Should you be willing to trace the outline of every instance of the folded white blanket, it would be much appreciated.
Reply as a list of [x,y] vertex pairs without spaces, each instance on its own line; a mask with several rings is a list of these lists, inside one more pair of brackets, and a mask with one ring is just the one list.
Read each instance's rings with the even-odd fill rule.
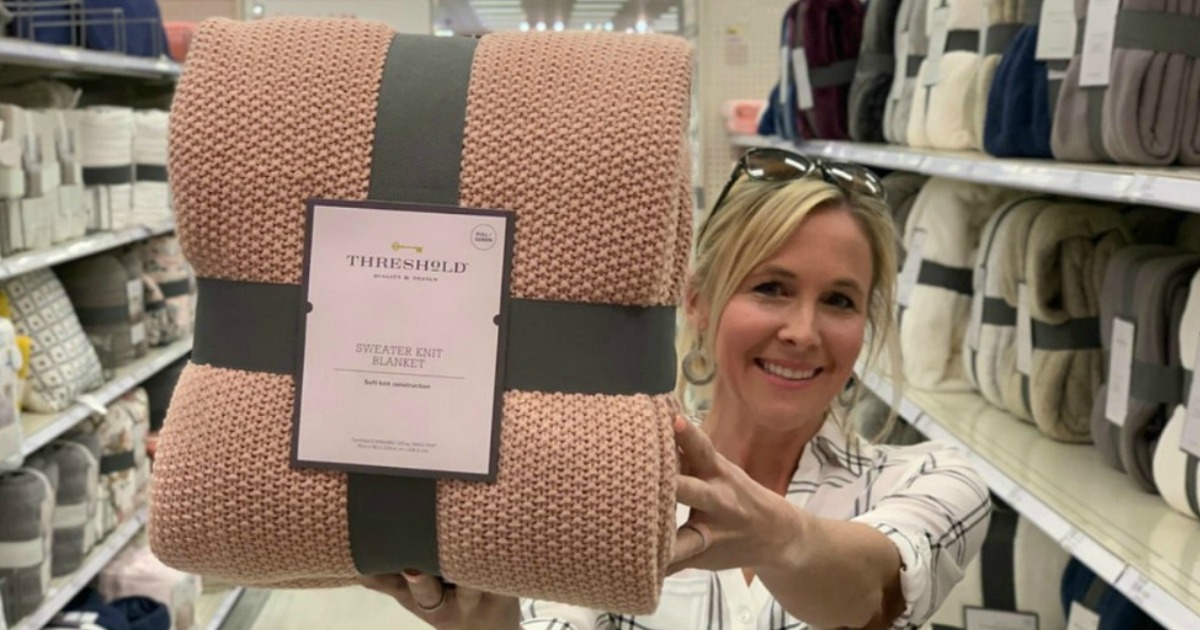
[[[1200,488],[1197,483],[1200,476],[1200,458],[1182,450],[1181,444],[1187,409],[1185,405],[1180,405],[1175,408],[1154,452],[1153,469],[1154,482],[1161,495],[1174,510],[1194,518],[1200,518]],[[1177,336],[1181,361],[1191,378],[1195,378],[1197,346],[1200,339],[1200,273],[1196,273],[1192,280],[1186,306]],[[1185,400],[1189,392],[1184,389]]]
[[25,174],[26,154],[35,150],[35,130],[25,110],[15,105],[0,104],[0,199],[16,199],[26,195],[26,179]]
[[166,175],[168,140],[168,112],[159,110],[139,110],[134,113],[134,160],[137,168],[133,194],[133,222],[139,224],[157,223],[170,218],[170,194]]
[[82,111],[82,161],[84,179],[89,191],[91,213],[88,228],[93,231],[122,229],[131,225],[133,217],[132,190],[134,179],[134,155],[133,148],[134,126],[134,114],[132,109],[117,107],[91,107]]
[[[918,79],[908,130],[908,143],[912,146],[956,150],[971,149],[982,142],[976,135],[976,110],[984,105],[977,98],[976,81],[981,65],[979,50],[979,33],[984,21],[984,0],[940,0],[941,6],[949,10],[948,26],[950,33],[945,54],[936,70],[928,57],[923,64]],[[939,72],[936,85],[925,87],[933,71]],[[932,32],[932,23],[927,26]]]
[[895,57],[898,64],[893,88],[886,103],[884,121],[884,135],[888,142],[895,144],[908,144],[907,131],[917,85],[917,74],[928,48],[925,14],[928,0],[902,0],[897,16],[894,40],[896,44]]
[[965,391],[971,389],[960,356],[965,335],[973,290],[972,270],[983,229],[991,215],[1018,192],[1008,189],[934,177],[921,189],[905,227],[906,269],[918,266],[917,281],[910,294],[900,296],[903,307],[900,326],[905,378],[914,387],[947,391]]

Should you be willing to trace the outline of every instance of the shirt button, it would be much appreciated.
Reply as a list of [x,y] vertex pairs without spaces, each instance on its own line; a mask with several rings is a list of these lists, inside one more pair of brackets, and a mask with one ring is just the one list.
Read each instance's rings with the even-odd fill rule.
[[751,612],[748,608],[742,607],[739,612],[739,618],[742,623],[747,625],[751,623],[753,618]]

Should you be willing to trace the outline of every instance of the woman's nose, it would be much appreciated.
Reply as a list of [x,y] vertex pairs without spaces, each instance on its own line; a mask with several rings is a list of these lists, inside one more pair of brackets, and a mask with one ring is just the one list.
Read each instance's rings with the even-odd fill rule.
[[804,349],[819,345],[820,339],[818,328],[818,310],[814,304],[799,304],[794,308],[789,310],[779,330],[779,337],[781,341],[800,349]]

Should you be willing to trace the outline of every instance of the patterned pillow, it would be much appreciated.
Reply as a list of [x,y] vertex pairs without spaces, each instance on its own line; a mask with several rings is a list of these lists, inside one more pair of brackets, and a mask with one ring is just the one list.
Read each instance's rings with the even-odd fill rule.
[[103,381],[101,365],[97,353],[85,335],[64,288],[50,269],[41,269],[6,281],[1,288],[8,295],[13,313],[13,321],[19,334],[31,336],[33,345],[30,361],[30,383],[23,402],[26,409],[43,413],[55,413],[70,407],[78,396],[102,385]]
[[14,470],[20,467],[22,462],[21,446],[23,438],[17,401],[20,391],[19,375],[23,361],[16,330],[12,322],[8,319],[0,318],[0,472]]

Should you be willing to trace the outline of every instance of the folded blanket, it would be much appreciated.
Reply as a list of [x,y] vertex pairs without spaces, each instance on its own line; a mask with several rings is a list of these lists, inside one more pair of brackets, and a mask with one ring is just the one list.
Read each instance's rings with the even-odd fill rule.
[[963,628],[966,608],[981,608],[998,611],[1036,614],[1038,630],[1064,630],[1067,621],[1061,607],[1060,595],[1055,589],[1047,587],[1048,582],[1057,581],[1063,573],[1071,557],[1056,541],[1004,503],[994,499],[992,516],[987,535],[979,555],[966,568],[962,581],[957,584],[930,621],[936,627]]
[[[799,0],[787,10],[795,26],[791,31],[792,38],[787,43],[790,49],[803,49],[807,62],[812,94],[812,108],[802,109],[797,99],[795,112],[797,137],[801,139],[848,139],[848,101],[861,41],[865,8],[859,0]],[[787,76],[794,81],[794,61],[789,55]]]
[[133,157],[136,166],[133,190],[133,223],[142,225],[158,223],[171,218],[167,167],[168,112],[157,110],[139,110],[134,113]]
[[56,268],[57,275],[68,295],[85,333],[95,348],[104,369],[113,370],[129,363],[147,352],[147,342],[143,308],[141,268],[129,269],[116,254],[106,253],[62,264]]
[[26,181],[25,172],[28,156],[36,150],[35,129],[31,119],[23,108],[14,105],[0,104],[0,199],[18,199],[26,195]]
[[929,36],[926,27],[927,0],[902,0],[896,19],[895,41],[896,47],[895,55],[896,63],[895,81],[900,81],[900,85],[892,88],[885,108],[884,125],[884,135],[887,141],[894,144],[908,144],[908,126],[917,89],[918,74],[928,50]]
[[195,625],[195,607],[202,590],[201,578],[178,571],[167,566],[157,559],[148,547],[130,546],[101,571],[98,577],[97,588],[108,601],[131,597],[144,597],[165,604],[171,619],[171,626],[178,630],[187,630]]
[[135,421],[139,411],[136,402],[119,399],[109,405],[105,416],[92,416],[78,426],[76,430],[92,434],[100,444],[99,475],[100,488],[98,497],[100,526],[96,539],[101,539],[133,516],[137,508],[136,499],[138,488],[138,451],[145,452],[144,435],[140,436],[135,430]]
[[863,34],[854,77],[849,94],[848,132],[851,139],[861,142],[885,142],[884,117],[896,67],[895,53],[896,49],[897,17],[901,7],[901,0],[876,0],[867,4],[863,25]]
[[[916,387],[946,391],[964,391],[970,389],[960,358],[973,292],[971,267],[986,223],[993,213],[1016,194],[1014,190],[934,177],[921,189],[905,227],[906,266],[919,265],[916,283],[909,296],[901,296],[902,311],[900,332],[905,377],[908,383]],[[911,259],[920,256],[919,264]]]
[[[1194,35],[1200,23],[1200,10],[1193,3],[1162,0],[1121,0],[1115,32],[1108,85],[1103,87],[1081,87],[1082,58],[1078,53],[1071,61],[1055,114],[1052,141],[1054,156],[1061,160],[1092,162],[1109,161],[1125,164],[1165,165],[1178,161],[1191,165],[1200,164],[1195,131],[1200,80],[1195,77],[1196,59],[1200,54]],[[1076,14],[1086,24],[1088,0],[1075,0]],[[1077,50],[1082,50],[1084,28],[1080,27]]]
[[[129,620],[125,611],[105,602],[104,598],[96,589],[89,586],[78,593],[63,609],[65,619],[62,624],[52,622],[45,630],[66,630],[70,629],[93,630],[131,630]],[[75,615],[86,616],[95,619],[94,624],[81,624],[78,620],[71,618]]]
[[[687,44],[663,36],[622,37],[598,33],[492,34],[477,40],[396,35],[385,25],[347,20],[279,19],[247,23],[217,20],[202,25],[175,97],[172,115],[171,164],[180,238],[201,282],[200,331],[231,285],[285,293],[298,314],[306,198],[413,200],[410,169],[385,156],[410,144],[400,131],[373,145],[375,135],[395,124],[421,136],[420,161],[434,188],[420,200],[472,207],[509,209],[518,215],[510,293],[517,306],[619,310],[633,317],[662,315],[664,326],[647,331],[645,363],[672,366],[673,324],[688,255],[692,208],[685,151],[691,69]],[[668,420],[677,411],[671,375],[616,391],[600,385],[579,389],[549,384],[504,392],[499,471],[495,484],[440,479],[437,483],[292,468],[290,462],[294,383],[287,352],[282,368],[253,366],[222,358],[234,344],[259,344],[259,330],[220,329],[218,336],[197,336],[195,353],[174,394],[157,452],[150,529],[154,553],[171,567],[251,584],[349,584],[359,572],[395,571],[416,563],[457,583],[499,592],[638,613],[655,610],[674,535],[676,458]],[[363,522],[349,517],[364,482],[387,488],[400,482],[430,493],[407,504],[429,515],[430,539],[387,537],[400,550],[354,554],[351,539]],[[513,111],[546,111],[561,123],[560,133],[542,134],[542,120],[510,116]],[[529,350],[514,316],[507,351],[510,358]],[[531,501],[544,513],[588,513],[589,519],[528,519]],[[376,116],[380,94],[417,101]],[[581,358],[574,356],[555,372],[586,377]],[[437,168],[428,147],[459,146]],[[574,331],[599,343],[612,332],[573,325]],[[257,185],[259,171],[272,173],[273,186]],[[238,514],[255,514],[257,526],[247,529]],[[579,173],[588,172],[588,194],[581,194]],[[555,82],[543,81],[546,67],[557,68]],[[636,152],[639,168],[623,168]],[[292,107],[277,107],[284,91]],[[206,484],[191,481],[203,469]],[[306,510],[292,510],[299,496]],[[368,518],[389,518],[377,509]]]
[[[984,298],[977,299],[972,310],[972,343],[964,356],[976,386],[986,399],[1020,417],[1035,422],[1041,431],[1054,439],[1072,442],[1089,442],[1091,406],[1103,377],[1104,365],[1099,326],[1099,294],[1104,272],[1113,253],[1129,241],[1127,226],[1120,212],[1108,206],[1050,198],[1038,197],[1017,202],[998,213],[987,229],[976,265],[975,285],[984,287]],[[1028,375],[1018,369],[1018,327],[1019,295],[1023,284],[1028,295],[1032,351]]]
[[1178,341],[1178,352],[1181,364],[1185,371],[1183,387],[1183,404],[1176,405],[1154,451],[1153,476],[1155,486],[1164,499],[1174,510],[1194,518],[1200,518],[1200,488],[1197,481],[1200,477],[1200,458],[1181,449],[1181,444],[1187,411],[1186,404],[1196,368],[1195,362],[1198,342],[1200,338],[1200,272],[1192,277],[1187,299],[1187,304],[1177,330],[1172,333]]
[[133,148],[134,118],[132,109],[123,107],[97,106],[83,109],[81,125],[83,178],[86,185],[92,213],[89,219],[89,230],[114,230],[132,225],[132,184],[134,180],[134,161]]
[[54,528],[52,574],[56,577],[68,574],[78,569],[96,542],[96,517],[98,506],[100,444],[94,435],[75,433],[53,442],[46,448],[47,456],[54,459],[59,469],[59,475],[53,519]]
[[[894,221],[898,231],[903,234],[909,217],[916,202],[919,192],[929,179],[926,175],[897,171],[882,177],[882,182],[885,188],[889,205],[892,209]],[[905,258],[904,241],[897,242],[899,257],[898,263],[902,268]]]
[[977,100],[975,84],[980,68],[979,37],[984,18],[983,0],[930,0],[949,10],[948,26],[949,32],[945,52],[941,58],[936,85],[927,86],[927,78],[934,69],[928,57],[922,64],[917,80],[907,134],[908,144],[915,147],[928,147],[952,150],[965,150],[979,145],[975,135],[976,109],[984,105]]
[[1026,4],[1033,4],[1038,0],[985,0],[984,10],[986,13],[981,32],[980,46],[981,60],[975,79],[973,100],[976,104],[973,121],[974,129],[972,136],[976,143],[972,148],[980,150],[984,149],[985,125],[989,104],[988,98],[1004,53],[1008,48],[1022,27]]
[[1068,564],[1062,576],[1061,589],[1061,601],[1063,610],[1069,612],[1073,604],[1077,603],[1098,614],[1101,619],[1096,630],[1162,630],[1162,626],[1153,621],[1144,611],[1096,574],[1078,559],[1072,559]]
[[1105,275],[1101,305],[1101,330],[1106,352],[1111,352],[1114,322],[1118,319],[1135,325],[1127,407],[1122,426],[1110,421],[1107,412],[1108,384],[1098,390],[1092,410],[1092,435],[1097,448],[1108,464],[1129,474],[1145,491],[1156,492],[1153,474],[1153,454],[1171,411],[1184,401],[1182,364],[1176,339],[1193,275],[1200,266],[1200,255],[1177,248],[1154,245],[1126,247],[1113,256]]
[[55,492],[50,479],[38,469],[30,467],[15,472],[0,474],[0,503],[5,507],[0,512],[0,563],[0,592],[3,605],[3,617],[14,623],[36,610],[45,598],[50,580],[52,532],[52,517],[55,500]]
[[41,413],[56,413],[69,407],[79,395],[100,386],[103,381],[101,364],[95,350],[85,335],[68,297],[60,282],[51,270],[42,268],[2,282],[2,290],[9,297],[13,313],[13,321],[19,334],[31,337],[33,341],[29,387],[23,402],[24,409]]
[[85,235],[90,218],[85,203],[85,185],[83,177],[82,150],[83,135],[82,131],[83,113],[77,110],[50,110],[50,114],[58,120],[59,128],[59,138],[57,144],[58,156],[62,178],[62,184],[59,189],[59,213],[54,222],[53,242],[60,242]]
[[139,248],[144,271],[143,280],[147,333],[150,345],[165,345],[184,338],[191,334],[193,327],[196,292],[194,273],[182,250],[178,239],[174,236],[159,236],[143,242]]
[[18,343],[16,328],[10,319],[0,318],[0,472],[9,472],[22,466],[22,447],[23,437],[19,405],[21,390],[19,374],[24,362]]

